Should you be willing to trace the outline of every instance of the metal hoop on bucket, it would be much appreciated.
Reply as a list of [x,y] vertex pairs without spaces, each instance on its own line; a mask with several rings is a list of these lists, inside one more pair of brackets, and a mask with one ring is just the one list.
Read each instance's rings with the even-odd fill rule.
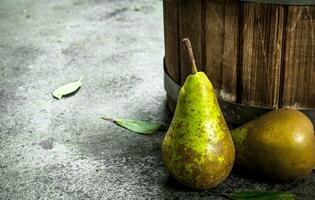
[[[241,125],[251,120],[256,118],[261,115],[269,111],[273,110],[272,108],[257,106],[246,105],[238,103],[226,101],[219,98],[218,99],[219,103],[225,118],[229,123],[237,125]],[[168,74],[166,70],[165,61],[164,63],[164,87],[167,94],[170,97],[172,101],[177,102],[177,100],[181,86],[176,83]],[[312,122],[315,127],[315,109],[297,109],[307,115],[308,117]]]

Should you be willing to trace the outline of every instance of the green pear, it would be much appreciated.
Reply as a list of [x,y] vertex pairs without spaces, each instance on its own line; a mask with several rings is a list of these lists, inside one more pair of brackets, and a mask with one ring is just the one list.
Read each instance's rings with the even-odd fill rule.
[[315,166],[315,137],[312,123],[302,112],[290,109],[277,109],[279,110],[272,111],[254,120],[249,122],[238,128],[231,131],[231,132],[236,149],[236,164],[243,167],[259,173],[266,176],[271,179],[278,181],[292,181],[303,178],[310,173]]
[[216,186],[226,179],[230,173],[234,162],[235,154],[234,145],[228,128],[220,108],[211,83],[207,77],[203,72],[197,72],[196,65],[193,56],[191,45],[188,39],[183,40],[187,48],[192,64],[192,73],[189,75],[180,91],[175,113],[162,145],[162,158],[167,169],[173,177],[183,184],[193,189],[208,189]]

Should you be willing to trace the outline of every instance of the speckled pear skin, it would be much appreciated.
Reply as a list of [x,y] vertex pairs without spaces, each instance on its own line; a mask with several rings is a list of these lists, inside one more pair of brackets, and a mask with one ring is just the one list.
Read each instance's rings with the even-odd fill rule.
[[172,122],[162,144],[162,155],[165,166],[173,177],[183,184],[193,189],[201,190],[214,187],[221,183],[230,173],[234,162],[235,152],[234,145],[228,128],[221,111],[215,94],[212,85],[206,75],[202,72],[199,72],[189,75],[180,91],[178,102]]
[[290,109],[277,109],[279,110],[272,111],[238,128],[231,131],[236,149],[236,164],[243,167],[259,173],[273,180],[283,182],[292,181],[303,178],[309,174],[315,166],[315,137],[312,123],[302,112]]

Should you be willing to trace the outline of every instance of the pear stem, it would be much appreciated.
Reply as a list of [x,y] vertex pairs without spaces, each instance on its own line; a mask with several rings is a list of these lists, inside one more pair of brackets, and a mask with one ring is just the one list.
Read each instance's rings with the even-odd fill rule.
[[198,72],[198,69],[197,69],[194,56],[191,43],[189,39],[188,38],[184,38],[182,41],[185,45],[187,51],[191,62],[192,64],[192,74],[196,74],[194,73]]

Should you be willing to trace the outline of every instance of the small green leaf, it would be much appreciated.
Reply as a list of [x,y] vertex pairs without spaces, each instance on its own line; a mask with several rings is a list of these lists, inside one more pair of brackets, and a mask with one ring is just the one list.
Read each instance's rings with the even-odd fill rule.
[[52,93],[54,97],[58,99],[59,101],[63,96],[71,94],[75,92],[81,87],[82,83],[81,80],[82,82],[83,77],[81,77],[78,81],[74,82],[71,82],[59,87],[60,88],[58,88]]
[[125,119],[114,119],[103,117],[101,118],[103,119],[112,122],[124,128],[134,132],[136,133],[145,134],[151,134],[159,130],[167,130],[167,128],[165,125],[151,122],[135,120]]
[[246,192],[235,192],[227,194],[225,195],[228,197],[233,200],[293,200],[295,199],[295,195],[287,192],[281,192],[265,191],[267,192],[261,191],[250,191]]

